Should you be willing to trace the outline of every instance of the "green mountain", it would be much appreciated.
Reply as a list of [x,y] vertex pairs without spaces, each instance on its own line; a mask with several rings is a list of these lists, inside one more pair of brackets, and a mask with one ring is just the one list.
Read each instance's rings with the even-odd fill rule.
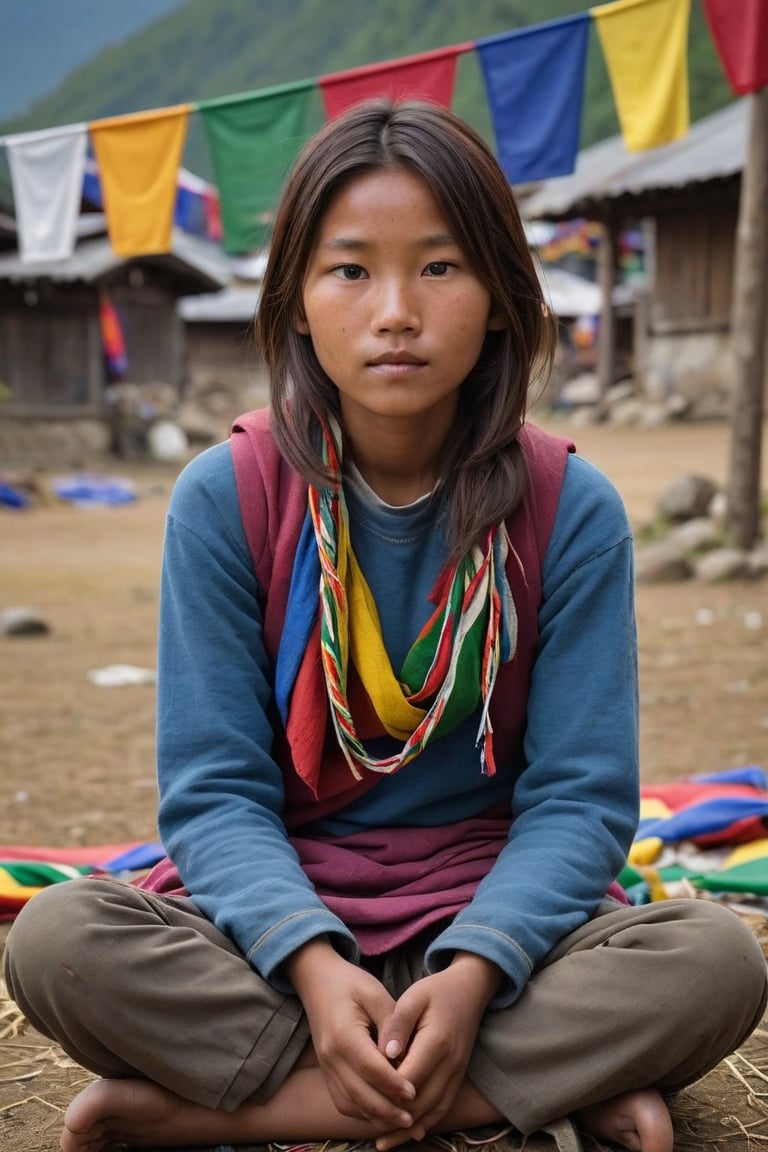
[[[468,41],[589,9],[581,0],[442,0],[187,0],[172,12],[119,44],[103,50],[89,63],[76,70],[53,94],[37,101],[25,115],[0,125],[0,133],[31,130],[263,88]],[[689,63],[693,120],[703,116],[732,100],[699,3],[694,3],[691,16]],[[587,145],[618,131],[615,107],[594,26],[589,50],[581,145]],[[460,56],[453,108],[491,141],[493,133],[478,63],[473,52]],[[186,166],[204,176],[211,176],[210,160],[199,117],[192,116],[184,161]],[[315,112],[318,126],[323,116],[318,94]]]
[[56,90],[75,69],[90,62],[103,47],[120,43],[140,29],[154,22],[181,4],[179,0],[73,0],[0,0],[0,16],[2,20],[0,45],[0,120],[24,114],[35,100]]

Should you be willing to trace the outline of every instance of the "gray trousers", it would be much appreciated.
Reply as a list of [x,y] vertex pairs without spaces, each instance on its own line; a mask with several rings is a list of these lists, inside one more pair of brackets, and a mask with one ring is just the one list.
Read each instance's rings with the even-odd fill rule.
[[[12,927],[6,946],[5,973],[8,989],[29,1021],[83,1066],[102,1077],[145,1077],[198,1104],[232,1110],[247,1099],[267,1100],[286,1077],[310,1036],[299,998],[277,992],[254,972],[233,943],[203,917],[191,900],[163,898],[111,880],[83,878],[46,888],[25,906]],[[669,1094],[699,1078],[742,1043],[761,1020],[766,1000],[766,963],[754,935],[733,912],[708,900],[683,899],[627,908],[608,899],[589,923],[563,939],[535,972],[515,1005],[485,1014],[468,1069],[471,1080],[516,1128],[526,1134],[583,1106],[629,1091],[654,1086]],[[423,947],[405,946],[385,958],[379,975],[394,998],[423,974]]]

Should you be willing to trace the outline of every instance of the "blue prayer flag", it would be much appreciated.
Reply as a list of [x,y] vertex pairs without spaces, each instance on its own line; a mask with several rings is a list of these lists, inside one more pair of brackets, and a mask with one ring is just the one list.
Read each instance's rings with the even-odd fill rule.
[[579,143],[590,13],[585,13],[481,39],[475,45],[480,59],[495,133],[499,161],[511,183],[521,183],[569,174],[574,170]]

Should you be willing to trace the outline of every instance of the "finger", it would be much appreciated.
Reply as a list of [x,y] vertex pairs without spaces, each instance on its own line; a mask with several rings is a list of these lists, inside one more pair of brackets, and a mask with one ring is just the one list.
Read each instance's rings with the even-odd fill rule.
[[378,1040],[379,1050],[390,1060],[400,1060],[407,1051],[416,1026],[424,1011],[427,1002],[417,984],[411,986],[400,998],[385,1020],[379,1025]]
[[376,1138],[375,1145],[378,1152],[389,1152],[389,1150],[409,1142],[420,1142],[425,1138],[427,1130],[419,1123],[407,1129],[401,1129],[386,1133]]
[[433,1130],[451,1108],[463,1082],[463,1075],[452,1065],[445,1062],[436,1066],[419,1089],[414,1104],[410,1110],[414,1118],[414,1122],[428,1131]]
[[369,1044],[363,1052],[362,1048],[348,1062],[355,1071],[366,1081],[391,1100],[407,1109],[416,1096],[416,1087],[373,1044]]
[[369,1041],[367,1051],[352,1048],[340,1059],[329,1061],[324,1070],[331,1095],[339,1111],[346,1115],[365,1119],[376,1126],[377,1130],[413,1126],[413,1116],[409,1107],[415,1096],[415,1091],[386,1060]]
[[376,1052],[377,1060],[366,1061],[364,1065],[354,1064],[355,1070],[359,1070],[361,1076],[379,1092],[388,1098],[391,1102],[408,1111],[416,1096],[416,1086],[380,1053]]
[[385,1131],[396,1128],[413,1126],[414,1118],[410,1111],[385,1095],[379,1092],[363,1079],[345,1075],[334,1082],[328,1081],[328,1088],[335,1106],[342,1115],[352,1118],[365,1120],[378,1131]]
[[399,1064],[397,1070],[402,1077],[416,1086],[418,1098],[421,1098],[427,1084],[450,1059],[450,1047],[448,1039],[433,1030],[421,1028],[412,1040],[405,1055]]

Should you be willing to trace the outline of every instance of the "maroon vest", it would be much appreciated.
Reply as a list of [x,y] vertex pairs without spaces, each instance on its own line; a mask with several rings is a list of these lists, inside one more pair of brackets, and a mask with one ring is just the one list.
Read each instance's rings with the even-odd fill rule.
[[[575,449],[570,441],[546,433],[527,423],[519,434],[531,477],[524,499],[506,523],[511,546],[506,570],[518,617],[518,633],[515,657],[500,669],[491,704],[495,760],[503,764],[520,750],[525,728],[529,682],[538,642],[538,611],[541,599],[541,571],[556,513],[568,454]],[[234,423],[230,440],[242,521],[261,595],[264,644],[274,664],[283,628],[296,547],[307,510],[307,484],[283,459],[271,434],[267,408],[245,414]],[[361,782],[354,779],[335,742],[331,725],[327,723],[327,706],[318,701],[317,737],[329,783],[318,797],[296,774],[285,737],[279,730],[274,754],[283,768],[286,792],[284,819],[289,830],[337,810],[381,778],[375,773],[365,773]],[[357,728],[364,735],[364,720]]]

